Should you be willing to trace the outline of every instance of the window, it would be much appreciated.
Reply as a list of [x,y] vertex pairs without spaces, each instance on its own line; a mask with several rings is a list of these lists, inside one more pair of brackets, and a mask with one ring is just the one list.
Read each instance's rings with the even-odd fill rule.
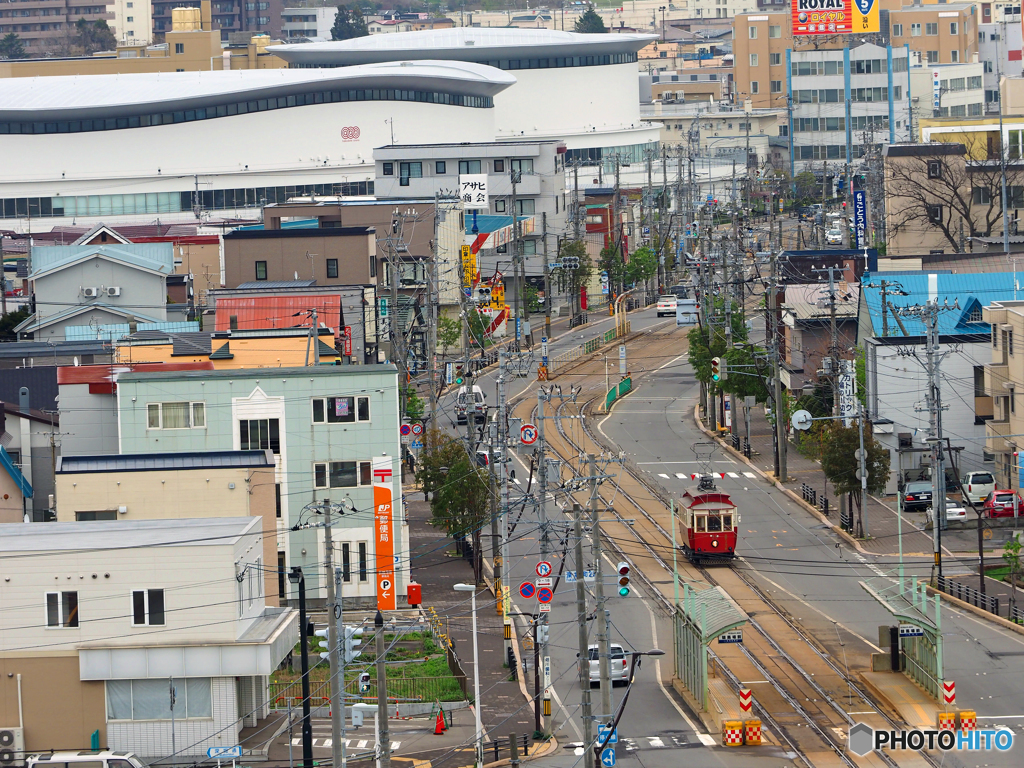
[[176,43],[175,46],[175,54],[184,54],[184,44],[182,43]]
[[911,36],[921,36],[921,23],[911,23]]
[[365,396],[357,397],[343,397],[313,398],[312,403],[312,417],[313,423],[348,423],[370,421],[370,412],[369,397]]
[[759,83],[756,81],[751,81],[750,85],[751,87],[751,94],[759,94]]
[[435,161],[435,175],[446,175],[446,161]]
[[258,281],[263,280],[267,280],[267,261],[255,261],[255,279]]
[[750,53],[749,57],[750,67],[757,67],[759,59],[757,53]]
[[769,53],[769,64],[772,66],[776,66],[781,65],[781,53]]
[[386,176],[390,176],[394,175],[394,164],[391,162],[384,162],[382,165],[382,175]]
[[481,160],[463,160],[459,162],[459,175],[472,174],[481,174]]
[[251,420],[243,420],[239,421],[240,450],[271,450],[275,455],[280,453],[279,419],[253,419]]
[[534,162],[532,158],[525,158],[523,159],[512,159],[510,163],[512,171],[522,174],[533,174],[534,170]]
[[981,89],[983,86],[983,80],[982,76],[972,76],[967,78],[967,89],[972,90]]
[[989,189],[984,187],[974,187],[972,190],[972,203],[976,205],[988,205],[991,201],[991,197]]
[[531,215],[535,214],[535,200],[531,198],[519,198],[516,202],[519,215]]
[[359,582],[366,582],[368,579],[368,565],[367,546],[366,542],[360,542],[358,546],[358,556],[359,578]]
[[757,39],[757,26],[748,26],[748,35],[749,39],[754,40],[752,39]]
[[503,199],[495,199],[494,204],[496,213],[506,213],[506,201]]
[[770,87],[771,93],[782,93],[782,80],[771,80],[770,83]]
[[930,50],[926,52],[926,59],[928,63],[939,63],[939,52],[934,50]]
[[938,36],[938,23],[926,23],[926,27],[925,32],[927,36]]
[[79,628],[78,597],[78,591],[66,591],[64,592],[46,592],[47,628]]
[[349,542],[343,542],[341,546],[342,576],[345,582],[351,582],[351,548]]
[[493,163],[493,167],[494,173],[504,173],[505,169],[505,163],[504,159],[495,159]]
[[127,22],[133,22],[134,20],[132,16],[129,16],[125,18]]
[[943,205],[927,205],[927,212],[929,221],[936,223],[941,223],[943,219],[942,214]]
[[976,103],[968,104],[968,116],[982,116],[982,103],[978,102]]
[[346,461],[342,462],[328,462],[314,463],[314,487],[319,489],[328,488],[353,488],[372,485],[372,463],[368,461]]
[[151,403],[147,404],[148,416],[148,429],[178,429],[205,428],[205,402],[167,402],[165,403]]
[[338,278],[338,259],[326,259],[326,266],[327,278]]
[[770,39],[776,39],[781,38],[781,25],[769,25],[768,31]]
[[949,112],[950,116],[955,117],[965,117],[967,113],[966,105],[955,105],[949,108]]
[[137,626],[163,626],[165,622],[164,601],[164,589],[149,589],[145,590],[132,590],[132,625]]
[[940,161],[932,160],[927,162],[927,171],[929,179],[942,179],[942,166]]
[[[975,306],[969,314],[967,322],[970,323],[979,323],[983,322],[983,313],[980,306]],[[975,371],[980,370],[983,372],[983,366],[975,366]],[[982,380],[983,378],[983,373],[982,374]]]
[[892,24],[892,37],[903,37],[903,24]]
[[75,512],[75,519],[80,522],[85,521],[112,520],[116,520],[118,515],[115,510],[103,510],[99,511],[87,511]]
[[958,50],[954,50],[950,52],[950,59],[951,63],[959,63],[960,59]]
[[1014,354],[1013,349],[1013,330],[1011,329],[1007,331],[1007,342],[1006,346],[1007,352],[1011,357]]
[[[108,720],[171,720],[170,684],[167,678],[136,680],[110,680],[106,681],[107,715]],[[211,678],[180,678],[173,681],[175,697],[173,716],[176,720],[189,719],[211,719],[212,713]]]
[[282,518],[282,508],[281,485],[280,483],[275,483],[275,498],[276,514],[276,518]]
[[958,22],[951,22],[949,26],[950,26],[950,35],[959,35],[958,26]]
[[409,178],[422,178],[422,162],[400,162],[400,186],[409,186]]

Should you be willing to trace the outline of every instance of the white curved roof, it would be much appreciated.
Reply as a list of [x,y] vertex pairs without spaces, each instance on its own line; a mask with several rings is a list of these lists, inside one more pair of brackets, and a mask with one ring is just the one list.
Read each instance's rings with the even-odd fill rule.
[[341,41],[273,46],[273,53],[292,63],[311,65],[326,64],[354,64],[395,60],[399,58],[420,58],[471,61],[478,61],[508,58],[635,52],[657,39],[657,35],[639,34],[585,34],[555,30],[537,29],[456,27],[449,29],[416,31],[396,34],[374,35]]
[[284,96],[320,89],[380,88],[436,91],[477,96],[492,96],[517,82],[513,75],[484,65],[453,61],[395,61],[336,69],[283,69],[36,77],[0,79],[0,121],[110,117],[200,107],[229,101]]

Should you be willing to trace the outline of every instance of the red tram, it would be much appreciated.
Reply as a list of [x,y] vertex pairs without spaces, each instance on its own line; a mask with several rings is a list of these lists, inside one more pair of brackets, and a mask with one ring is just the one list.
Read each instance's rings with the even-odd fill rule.
[[737,532],[739,521],[737,510],[728,493],[712,487],[699,487],[690,489],[683,495],[680,525],[683,536],[682,548],[690,562],[704,565],[729,563],[733,561],[737,544]]

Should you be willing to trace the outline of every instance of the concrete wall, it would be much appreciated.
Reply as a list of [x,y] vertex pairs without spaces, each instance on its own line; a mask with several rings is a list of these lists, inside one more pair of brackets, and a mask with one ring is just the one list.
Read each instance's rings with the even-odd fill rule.
[[64,384],[60,388],[61,426],[62,439],[61,444],[61,455],[99,455],[114,454],[118,452],[117,409],[115,397],[90,394],[88,384]]

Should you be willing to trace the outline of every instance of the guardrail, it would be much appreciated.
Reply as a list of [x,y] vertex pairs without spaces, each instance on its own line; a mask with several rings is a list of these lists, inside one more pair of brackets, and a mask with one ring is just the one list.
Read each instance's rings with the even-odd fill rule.
[[942,576],[937,576],[937,583],[938,590],[964,601],[998,616],[999,612],[999,599],[982,594],[979,590],[973,588],[957,580]]
[[817,506],[817,491],[805,483],[801,483],[801,495],[804,500],[813,506]]
[[622,333],[617,333],[617,329],[611,329],[586,340],[580,344],[550,359],[547,366],[548,376],[557,373],[558,369],[583,357],[594,352],[602,346],[614,340],[620,336],[624,337],[630,333],[630,323],[627,319],[618,329]]
[[1024,625],[1024,609],[1014,606],[1012,606],[1009,613],[1009,620],[1014,623]]
[[617,385],[608,390],[606,394],[605,407],[605,411],[609,410],[611,406],[615,401],[631,391],[631,377],[626,376]]
[[[493,749],[494,763],[501,759],[499,753],[503,751],[508,753],[511,758],[510,747],[511,737],[506,738],[501,738],[488,742],[484,742],[482,746],[485,753]],[[527,756],[529,744],[529,736],[525,734],[521,736],[516,736],[517,745],[521,743],[521,747],[518,752],[519,757]]]
[[[412,701],[463,701],[465,697],[461,682],[457,677],[418,677],[402,678],[389,676],[387,682],[388,699],[393,702]],[[302,703],[301,685],[299,681],[288,682],[269,683],[270,702],[273,709],[288,709],[289,702],[294,707],[300,707]],[[350,698],[360,697],[374,704],[377,700],[376,678],[371,677],[368,688],[362,691],[357,679],[346,681],[345,692]],[[330,696],[327,682],[314,682],[311,687],[310,701],[312,706],[330,706]]]

